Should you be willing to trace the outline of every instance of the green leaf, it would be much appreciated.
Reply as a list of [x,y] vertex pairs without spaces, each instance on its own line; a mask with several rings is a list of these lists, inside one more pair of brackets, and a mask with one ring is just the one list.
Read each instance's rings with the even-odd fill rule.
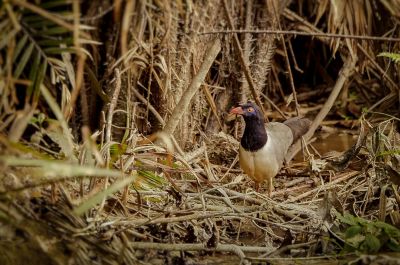
[[381,247],[381,244],[378,238],[371,234],[367,234],[365,238],[365,240],[360,248],[368,252],[377,253]]
[[350,238],[356,236],[356,235],[361,233],[362,229],[362,227],[358,225],[354,225],[350,227],[346,230],[345,234],[345,238]]
[[45,29],[37,33],[39,34],[36,35],[58,35],[72,32],[70,30],[63,27],[57,26],[53,27],[50,28],[46,29]]
[[400,252],[400,246],[399,242],[391,238],[390,238],[388,243],[387,244],[387,245],[389,248],[390,249],[393,251]]
[[18,57],[25,46],[28,39],[28,35],[25,34],[20,40],[19,38],[18,44],[16,46],[13,57],[13,61],[14,63],[17,57]]
[[28,47],[28,49],[27,47],[22,55],[20,60],[18,60],[19,62],[14,72],[14,78],[17,79],[19,78],[25,67],[28,61],[31,57],[32,52],[34,47],[34,43],[30,43]]
[[148,184],[153,187],[160,188],[166,183],[164,178],[150,171],[143,170],[139,170],[138,173],[142,180],[143,180]]
[[105,190],[95,194],[95,195],[91,197],[79,206],[73,210],[78,215],[80,215],[84,213],[94,206],[99,203],[110,195],[120,190],[131,183],[132,182],[136,180],[138,176],[135,171],[135,173],[130,176],[119,181],[114,182],[109,188]]
[[[50,108],[53,112],[61,126],[63,130],[63,133],[65,137],[67,142],[70,146],[71,150],[73,150],[74,143],[72,134],[70,130],[62,112],[59,106],[56,101],[53,97],[50,92],[45,85],[42,84],[40,87],[41,93],[42,97],[43,96]],[[76,160],[75,156],[71,157],[68,158],[72,160]]]
[[65,37],[67,38],[53,39],[47,39],[39,40],[38,39],[37,44],[44,48],[45,47],[61,47],[59,46],[64,45],[68,46],[73,45],[73,38],[71,37]]
[[17,29],[13,29],[9,31],[3,36],[1,36],[0,41],[0,50],[2,50],[5,46],[9,45],[9,44],[13,38],[17,35],[18,31]]
[[381,229],[375,225],[377,223],[375,222],[370,222],[364,225],[364,227],[365,234],[379,235]]
[[400,229],[397,228],[387,223],[381,221],[377,221],[376,223],[375,221],[375,226],[384,230],[385,233],[391,238],[396,238],[400,240]]
[[37,103],[39,99],[40,91],[40,87],[43,82],[45,76],[48,63],[47,62],[46,58],[44,58],[44,59],[39,67],[38,73],[35,82],[33,92],[33,98],[32,102]]
[[22,21],[28,25],[29,25],[42,21],[44,21],[44,18],[41,16],[36,15],[38,14],[32,13],[28,14],[24,12],[25,13],[23,17],[22,16]]
[[[29,27],[33,33],[35,35],[40,37],[45,36],[42,34],[37,34],[47,28],[51,28],[56,27],[56,25],[53,21],[49,20],[44,20],[42,17],[42,19],[35,21],[33,21],[29,22]],[[25,22],[26,24],[26,21]]]
[[33,93],[35,86],[35,81],[36,81],[39,69],[40,60],[41,58],[40,53],[36,53],[36,57],[35,55],[34,58],[32,65],[30,67],[29,80],[31,80],[32,81],[28,88],[27,87],[26,101],[30,100],[31,97]]
[[391,59],[393,62],[398,63],[400,62],[400,53],[394,53],[386,52],[382,52],[378,54],[378,57],[385,57]]
[[71,1],[67,1],[63,0],[58,1],[52,0],[54,1],[47,1],[43,3],[40,3],[40,7],[47,10],[54,9],[56,7],[63,7],[63,9],[69,9],[67,8],[71,7]]
[[362,222],[362,220],[356,217],[355,217],[348,213],[344,213],[343,217],[338,211],[336,214],[336,215],[339,220],[343,223],[353,226],[357,225]]
[[345,240],[345,242],[355,248],[359,248],[360,244],[365,241],[365,236],[360,234],[356,234],[356,235],[352,237]]
[[43,49],[46,54],[53,54],[70,53],[76,53],[76,49],[74,48],[66,48],[50,47],[52,48],[47,48]]

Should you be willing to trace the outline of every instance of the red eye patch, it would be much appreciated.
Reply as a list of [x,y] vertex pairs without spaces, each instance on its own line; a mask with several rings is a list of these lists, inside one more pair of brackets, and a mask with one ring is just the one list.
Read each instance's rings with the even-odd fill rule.
[[246,109],[248,110],[246,111],[250,112],[254,112],[254,108],[250,107]]

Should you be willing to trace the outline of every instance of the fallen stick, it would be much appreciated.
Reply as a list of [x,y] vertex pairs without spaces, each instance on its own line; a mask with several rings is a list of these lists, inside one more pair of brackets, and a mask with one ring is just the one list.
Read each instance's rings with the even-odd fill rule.
[[246,257],[244,253],[247,252],[254,252],[258,253],[263,252],[271,252],[276,250],[271,247],[242,246],[231,244],[217,244],[216,247],[208,247],[204,245],[206,244],[200,243],[191,244],[185,243],[180,243],[176,244],[166,243],[142,242],[133,242],[128,245],[134,249],[142,249],[146,250],[151,249],[156,250],[179,251],[207,251],[226,252],[230,252],[235,254],[242,259],[241,264],[250,264],[245,259]]
[[204,57],[204,60],[200,68],[189,86],[184,92],[179,102],[173,111],[170,117],[163,130],[165,134],[171,135],[173,134],[180,120],[187,109],[191,100],[201,85],[214,61],[221,49],[221,45],[218,38],[213,41],[213,42],[208,49]]
[[303,193],[298,196],[294,198],[292,198],[286,201],[288,203],[292,203],[299,200],[304,198],[308,196],[313,193],[327,190],[331,188],[335,185],[352,177],[360,173],[358,172],[360,171],[354,171],[347,173],[345,176],[338,178],[333,181],[328,183],[328,184],[316,187],[316,188],[307,192]]

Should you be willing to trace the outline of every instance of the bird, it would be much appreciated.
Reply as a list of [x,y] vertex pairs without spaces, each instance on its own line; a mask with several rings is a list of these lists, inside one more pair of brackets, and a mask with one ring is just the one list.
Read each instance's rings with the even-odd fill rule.
[[260,109],[255,103],[248,101],[247,103],[238,105],[238,107],[231,109],[230,114],[240,115],[244,118],[245,124],[245,128],[240,141],[239,154],[239,162],[240,166],[245,173],[254,180],[256,191],[258,191],[260,183],[267,181],[269,188],[268,193],[270,197],[273,190],[273,179],[282,167],[284,160],[290,146],[294,143],[307,132],[311,124],[310,119],[298,117],[291,118],[282,123],[278,122],[272,122],[264,123],[264,116]]

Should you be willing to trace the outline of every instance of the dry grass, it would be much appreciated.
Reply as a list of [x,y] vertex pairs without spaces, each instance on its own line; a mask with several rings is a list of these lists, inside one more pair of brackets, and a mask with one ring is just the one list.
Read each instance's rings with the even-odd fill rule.
[[[93,260],[99,263],[109,263],[113,260],[129,264],[166,262],[199,260],[189,253],[230,252],[235,254],[245,263],[253,259],[266,261],[278,257],[285,259],[287,250],[292,258],[305,256],[324,256],[328,259],[346,259],[348,256],[337,256],[337,243],[344,239],[338,213],[350,212],[368,220],[397,220],[399,196],[391,178],[398,182],[398,176],[392,173],[385,162],[398,148],[398,136],[394,133],[391,121],[385,121],[368,134],[359,154],[344,168],[333,170],[335,162],[311,158],[309,166],[303,163],[291,168],[294,172],[277,176],[273,198],[268,198],[262,190],[260,194],[252,190],[252,182],[235,169],[212,163],[208,158],[218,156],[219,149],[203,148],[201,153],[193,155],[189,161],[175,153],[173,167],[160,163],[169,154],[165,149],[151,145],[130,146],[115,160],[114,165],[118,170],[103,170],[87,167],[78,167],[65,162],[51,162],[3,157],[5,174],[2,180],[2,193],[3,231],[8,230],[7,240],[15,240],[21,236],[18,231],[23,231],[22,239],[29,246],[42,253],[44,259],[49,259],[54,263],[63,263],[67,260],[77,264],[86,264]],[[222,136],[209,140],[218,146],[223,143],[227,150],[235,150],[237,143]],[[104,191],[100,180],[102,176],[110,178],[112,185]],[[122,187],[132,182],[125,203],[122,198]],[[174,184],[163,181],[162,176],[168,173],[173,178]],[[381,147],[373,147],[374,137],[380,137],[382,141]],[[53,189],[43,183],[56,183],[56,197],[52,197]],[[90,187],[92,180],[97,183],[90,192]],[[286,244],[294,244],[284,252]],[[103,206],[100,201],[107,197]],[[87,176],[72,180],[76,176]],[[75,253],[72,257],[68,257],[70,252]],[[218,261],[219,254],[214,257]]]

